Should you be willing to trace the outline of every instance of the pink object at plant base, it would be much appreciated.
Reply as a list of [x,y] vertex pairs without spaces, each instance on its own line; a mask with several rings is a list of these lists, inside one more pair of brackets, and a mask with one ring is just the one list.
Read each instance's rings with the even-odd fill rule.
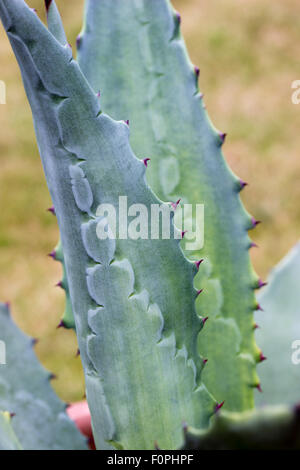
[[91,418],[89,409],[88,405],[86,401],[81,401],[83,402],[79,402],[69,405],[66,411],[69,417],[73,420],[80,431],[84,435],[88,438],[90,447],[91,449],[95,449],[93,436],[92,431],[91,422]]

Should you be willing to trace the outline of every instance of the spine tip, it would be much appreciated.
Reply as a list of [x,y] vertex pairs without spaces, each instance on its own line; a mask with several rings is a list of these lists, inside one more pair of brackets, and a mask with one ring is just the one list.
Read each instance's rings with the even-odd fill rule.
[[58,329],[61,328],[66,328],[66,326],[63,320],[61,320],[57,326],[56,328]]
[[247,185],[248,187],[248,183],[240,179],[239,181],[240,189],[241,190],[243,190]]
[[79,34],[76,38],[76,46],[78,50],[80,48],[82,36]]
[[219,135],[221,142],[222,145],[224,143],[227,136],[227,133],[221,132],[220,131]]
[[177,13],[176,11],[175,15],[179,25],[181,24],[181,16],[178,11]]
[[259,289],[267,285],[269,284],[267,282],[263,282],[260,278],[258,281],[257,288]]
[[53,0],[45,0],[45,5],[47,13],[51,5],[52,1]]
[[251,219],[251,223],[252,227],[250,228],[255,228],[257,225],[261,223],[261,221],[257,220],[253,217]]
[[161,450],[156,440],[154,443],[154,446],[155,450]]
[[255,309],[255,310],[260,311],[264,311],[260,304],[258,302]]
[[48,256],[55,260],[56,260],[56,251],[54,250],[48,254]]
[[180,203],[181,199],[179,199],[175,202],[171,202],[171,205],[174,210],[175,211]]
[[56,214],[54,206],[52,206],[46,210],[51,213],[53,213],[51,214],[55,216]]
[[146,168],[147,166],[148,168],[148,162],[152,159],[148,158],[146,158],[142,160]]
[[215,412],[217,413],[223,406],[225,402],[225,400],[220,403],[217,403],[215,407]]
[[262,362],[266,360],[267,358],[267,356],[266,358],[262,352],[260,352],[259,358],[259,362]]
[[198,271],[201,264],[204,260],[205,259],[201,259],[197,261],[196,260],[194,264],[195,264],[197,269]]

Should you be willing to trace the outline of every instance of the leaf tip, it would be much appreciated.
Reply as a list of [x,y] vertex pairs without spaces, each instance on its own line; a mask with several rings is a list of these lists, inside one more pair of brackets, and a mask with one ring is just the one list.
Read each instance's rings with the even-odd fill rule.
[[52,0],[44,0],[45,2],[45,7],[47,12],[48,12],[52,2]]

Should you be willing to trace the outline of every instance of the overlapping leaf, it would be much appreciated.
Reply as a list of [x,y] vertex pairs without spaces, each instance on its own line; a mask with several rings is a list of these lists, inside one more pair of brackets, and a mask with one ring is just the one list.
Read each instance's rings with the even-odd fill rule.
[[[238,195],[245,184],[228,169],[222,154],[222,145],[226,135],[215,130],[209,120],[197,82],[199,70],[190,63],[180,31],[180,16],[172,8],[168,0],[87,0],[83,31],[78,38],[78,57],[80,66],[95,92],[101,91],[101,103],[103,110],[115,118],[129,119],[131,131],[130,141],[135,153],[142,158],[150,157],[151,161],[147,175],[148,182],[161,199],[177,201],[181,197],[181,204],[191,204],[184,218],[188,232],[197,231],[200,239],[185,253],[192,259],[205,258],[196,281],[197,288],[204,290],[197,300],[197,313],[210,317],[199,344],[199,352],[209,360],[203,373],[203,380],[219,401],[225,400],[225,407],[230,410],[241,410],[250,408],[254,405],[253,391],[259,382],[256,373],[256,364],[259,359],[259,352],[254,341],[253,312],[257,307],[254,291],[259,285],[251,266],[248,251],[252,244],[246,231],[257,224],[245,211]],[[204,228],[201,217],[196,219],[196,204],[204,205]]]

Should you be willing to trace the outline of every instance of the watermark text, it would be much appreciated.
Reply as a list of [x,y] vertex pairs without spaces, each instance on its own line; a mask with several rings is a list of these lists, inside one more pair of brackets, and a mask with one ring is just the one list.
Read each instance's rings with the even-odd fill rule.
[[[127,196],[119,196],[118,208],[111,204],[100,204],[97,209],[96,214],[99,219],[97,226],[97,237],[101,240],[109,239],[154,240],[160,239],[164,240],[169,239],[184,239],[185,250],[198,250],[204,247],[204,204],[187,204],[173,203],[151,204],[150,207],[143,204],[128,204]],[[172,220],[174,217],[174,224]]]

